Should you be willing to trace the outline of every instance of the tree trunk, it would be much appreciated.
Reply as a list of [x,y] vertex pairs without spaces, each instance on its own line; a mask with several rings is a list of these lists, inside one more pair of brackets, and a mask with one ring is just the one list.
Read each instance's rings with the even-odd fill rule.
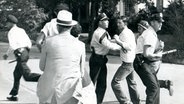
[[97,10],[97,8],[96,10],[98,3],[97,5],[98,1],[97,3],[95,0],[91,2],[91,13],[89,23],[89,30],[88,43],[92,42],[91,41],[92,36],[95,29],[95,19],[96,21],[95,17],[96,19]]

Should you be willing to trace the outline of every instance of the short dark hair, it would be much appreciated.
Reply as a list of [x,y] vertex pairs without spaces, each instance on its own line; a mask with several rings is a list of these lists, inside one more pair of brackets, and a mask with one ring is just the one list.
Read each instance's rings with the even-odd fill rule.
[[69,6],[65,3],[61,3],[57,4],[54,10],[54,12],[58,13],[60,10],[68,10],[69,12]]
[[120,19],[124,22],[128,22],[128,20],[129,20],[127,16],[118,16],[117,19]]
[[149,19],[149,21],[153,21],[156,20],[154,21],[164,22],[162,15],[162,13],[154,13],[153,15],[152,13]]
[[71,28],[73,26],[65,26],[57,24],[57,29],[59,33],[60,33],[67,30]]
[[75,37],[79,37],[77,36],[82,32],[82,28],[80,24],[78,22],[78,24],[73,26],[71,30],[71,35]]

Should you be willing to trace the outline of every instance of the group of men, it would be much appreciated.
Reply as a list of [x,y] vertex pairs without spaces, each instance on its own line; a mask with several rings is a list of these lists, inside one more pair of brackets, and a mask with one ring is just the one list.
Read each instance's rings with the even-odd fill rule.
[[[92,50],[91,56],[89,60],[89,64],[90,70],[89,75],[93,83],[96,87],[97,104],[102,104],[107,85],[107,68],[106,63],[108,62],[107,55],[110,49],[113,50],[120,50],[120,58],[122,62],[120,66],[117,70],[112,80],[111,85],[114,93],[118,101],[122,104],[141,104],[140,97],[137,89],[137,85],[134,79],[134,69],[141,79],[143,83],[146,87],[146,104],[159,104],[159,98],[160,88],[162,87],[166,88],[170,91],[170,95],[172,95],[172,87],[171,89],[172,82],[169,80],[158,80],[156,74],[158,72],[160,65],[164,46],[163,42],[158,39],[156,32],[160,30],[163,22],[162,16],[158,13],[152,14],[148,21],[142,21],[138,24],[138,28],[141,34],[136,41],[134,33],[127,27],[128,23],[128,18],[124,16],[117,18],[117,26],[120,33],[119,35],[114,35],[114,40],[110,40],[112,39],[106,30],[109,24],[108,18],[105,13],[100,13],[97,19],[98,23],[98,28],[94,31],[90,45]],[[18,19],[14,16],[10,14],[7,18],[7,26],[10,30],[8,34],[8,38],[10,47],[7,52],[3,57],[7,59],[9,52],[13,50],[17,60],[17,64],[14,71],[14,84],[12,89],[10,93],[10,97],[7,97],[8,100],[17,101],[18,97],[17,98],[19,87],[20,79],[22,75],[26,81],[33,81],[37,82],[39,79],[38,87],[40,92],[38,92],[38,96],[44,97],[50,93],[47,99],[42,98],[47,104],[48,98],[51,103],[53,101],[62,103],[61,98],[58,97],[57,93],[51,91],[46,94],[44,88],[46,81],[51,80],[54,76],[44,75],[41,75],[36,73],[31,73],[30,68],[26,64],[29,58],[29,53],[31,46],[31,42],[25,31],[21,28],[17,27]],[[61,11],[59,10],[57,9],[56,13],[57,17],[51,20],[51,22],[47,23],[41,31],[42,31],[41,35],[37,38],[37,44],[40,50],[40,52],[43,47],[42,59],[41,57],[40,66],[41,70],[46,71],[55,67],[47,64],[53,63],[45,59],[50,55],[47,54],[51,51],[45,49],[50,45],[54,51],[54,46],[51,45],[56,45],[48,39],[45,44],[44,42],[47,37],[54,36],[53,40],[60,42],[59,41],[60,36],[56,36],[54,35],[61,34],[66,34],[71,28],[74,24],[72,26],[72,18],[61,16],[57,13]],[[121,83],[126,78],[131,100],[129,100],[123,90]],[[82,60],[79,62],[83,61],[85,55],[80,51],[80,55],[82,55]],[[64,50],[60,53],[61,50],[56,50],[56,54],[58,52],[61,54],[65,51]],[[48,82],[46,89],[50,88]],[[71,14],[66,11],[62,11],[67,14]],[[71,37],[63,37],[61,38],[66,38],[66,40]],[[75,47],[71,45],[71,48],[75,49]],[[50,60],[55,57],[50,56]],[[52,74],[52,70],[51,72],[47,72],[48,74]],[[78,82],[74,78],[75,81],[70,83]],[[58,45],[62,47],[62,43]],[[64,49],[68,49],[68,48],[64,46]],[[62,68],[62,62],[60,66]],[[82,64],[81,67],[85,67]],[[70,58],[73,59],[72,55]],[[50,87],[53,89],[53,86]],[[66,20],[70,19],[70,21]],[[81,73],[85,73],[81,71]],[[53,100],[53,96],[55,97]],[[57,19],[60,18],[61,20]],[[78,44],[78,42],[75,43]],[[48,46],[45,46],[47,44]],[[83,48],[80,49],[83,50]],[[42,76],[42,78],[39,77]]]
[[[140,98],[139,94],[137,90],[137,85],[134,79],[134,69],[141,79],[146,88],[146,104],[159,104],[160,102],[159,100],[160,88],[165,88],[169,90],[169,94],[172,96],[173,92],[172,85],[173,85],[172,81],[168,80],[158,80],[156,75],[160,67],[160,66],[164,44],[161,40],[158,39],[157,35],[157,31],[161,30],[163,20],[162,17],[162,13],[156,12],[150,15],[149,20],[141,20],[138,26],[138,31],[140,32],[140,36],[135,41],[135,36],[133,32],[127,27],[128,23],[128,17],[124,16],[117,18],[117,27],[120,32],[119,36],[114,34],[115,41],[111,41],[111,38],[106,30],[108,27],[108,17],[103,13],[100,14],[97,20],[99,21],[98,27],[94,32],[91,42],[92,53],[89,61],[90,71],[90,75],[93,82],[96,85],[97,103],[100,104],[103,102],[104,95],[106,90],[107,68],[106,64],[108,60],[106,56],[110,50],[120,50],[120,58],[122,62],[121,66],[117,70],[112,80],[111,85],[114,93],[118,101],[122,104],[141,104]],[[126,79],[128,87],[131,100],[129,100],[123,90],[121,83],[125,79]]]

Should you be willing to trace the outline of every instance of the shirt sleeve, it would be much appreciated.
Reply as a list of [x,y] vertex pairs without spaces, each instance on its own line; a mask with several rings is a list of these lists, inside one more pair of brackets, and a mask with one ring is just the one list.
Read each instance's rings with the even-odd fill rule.
[[40,59],[39,66],[40,70],[44,71],[46,63],[46,59],[47,55],[46,52],[46,48],[47,44],[46,46],[46,41],[44,41],[41,53],[41,58]]
[[48,24],[47,22],[41,30],[41,32],[43,32],[45,36],[46,37],[47,37],[49,33],[50,23],[50,21]]
[[85,68],[85,60],[86,56],[85,49],[85,44],[82,44],[82,53],[80,65],[82,78],[84,76],[85,70],[84,72]]
[[153,36],[151,32],[145,32],[144,35],[144,45],[153,46],[154,45],[156,40],[153,39],[155,39],[154,34]]
[[108,40],[106,35],[102,40],[102,43],[100,44],[102,44],[106,47],[107,47],[112,50],[120,50],[121,48],[122,47],[117,44],[112,42],[110,42],[109,38]]

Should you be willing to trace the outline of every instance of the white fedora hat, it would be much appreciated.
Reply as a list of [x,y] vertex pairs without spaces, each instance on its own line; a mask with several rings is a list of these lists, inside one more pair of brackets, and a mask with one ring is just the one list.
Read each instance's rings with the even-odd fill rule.
[[63,10],[59,11],[59,12],[57,16],[57,24],[59,25],[68,26],[72,26],[77,24],[77,21],[73,20],[72,19],[72,13],[66,10]]

